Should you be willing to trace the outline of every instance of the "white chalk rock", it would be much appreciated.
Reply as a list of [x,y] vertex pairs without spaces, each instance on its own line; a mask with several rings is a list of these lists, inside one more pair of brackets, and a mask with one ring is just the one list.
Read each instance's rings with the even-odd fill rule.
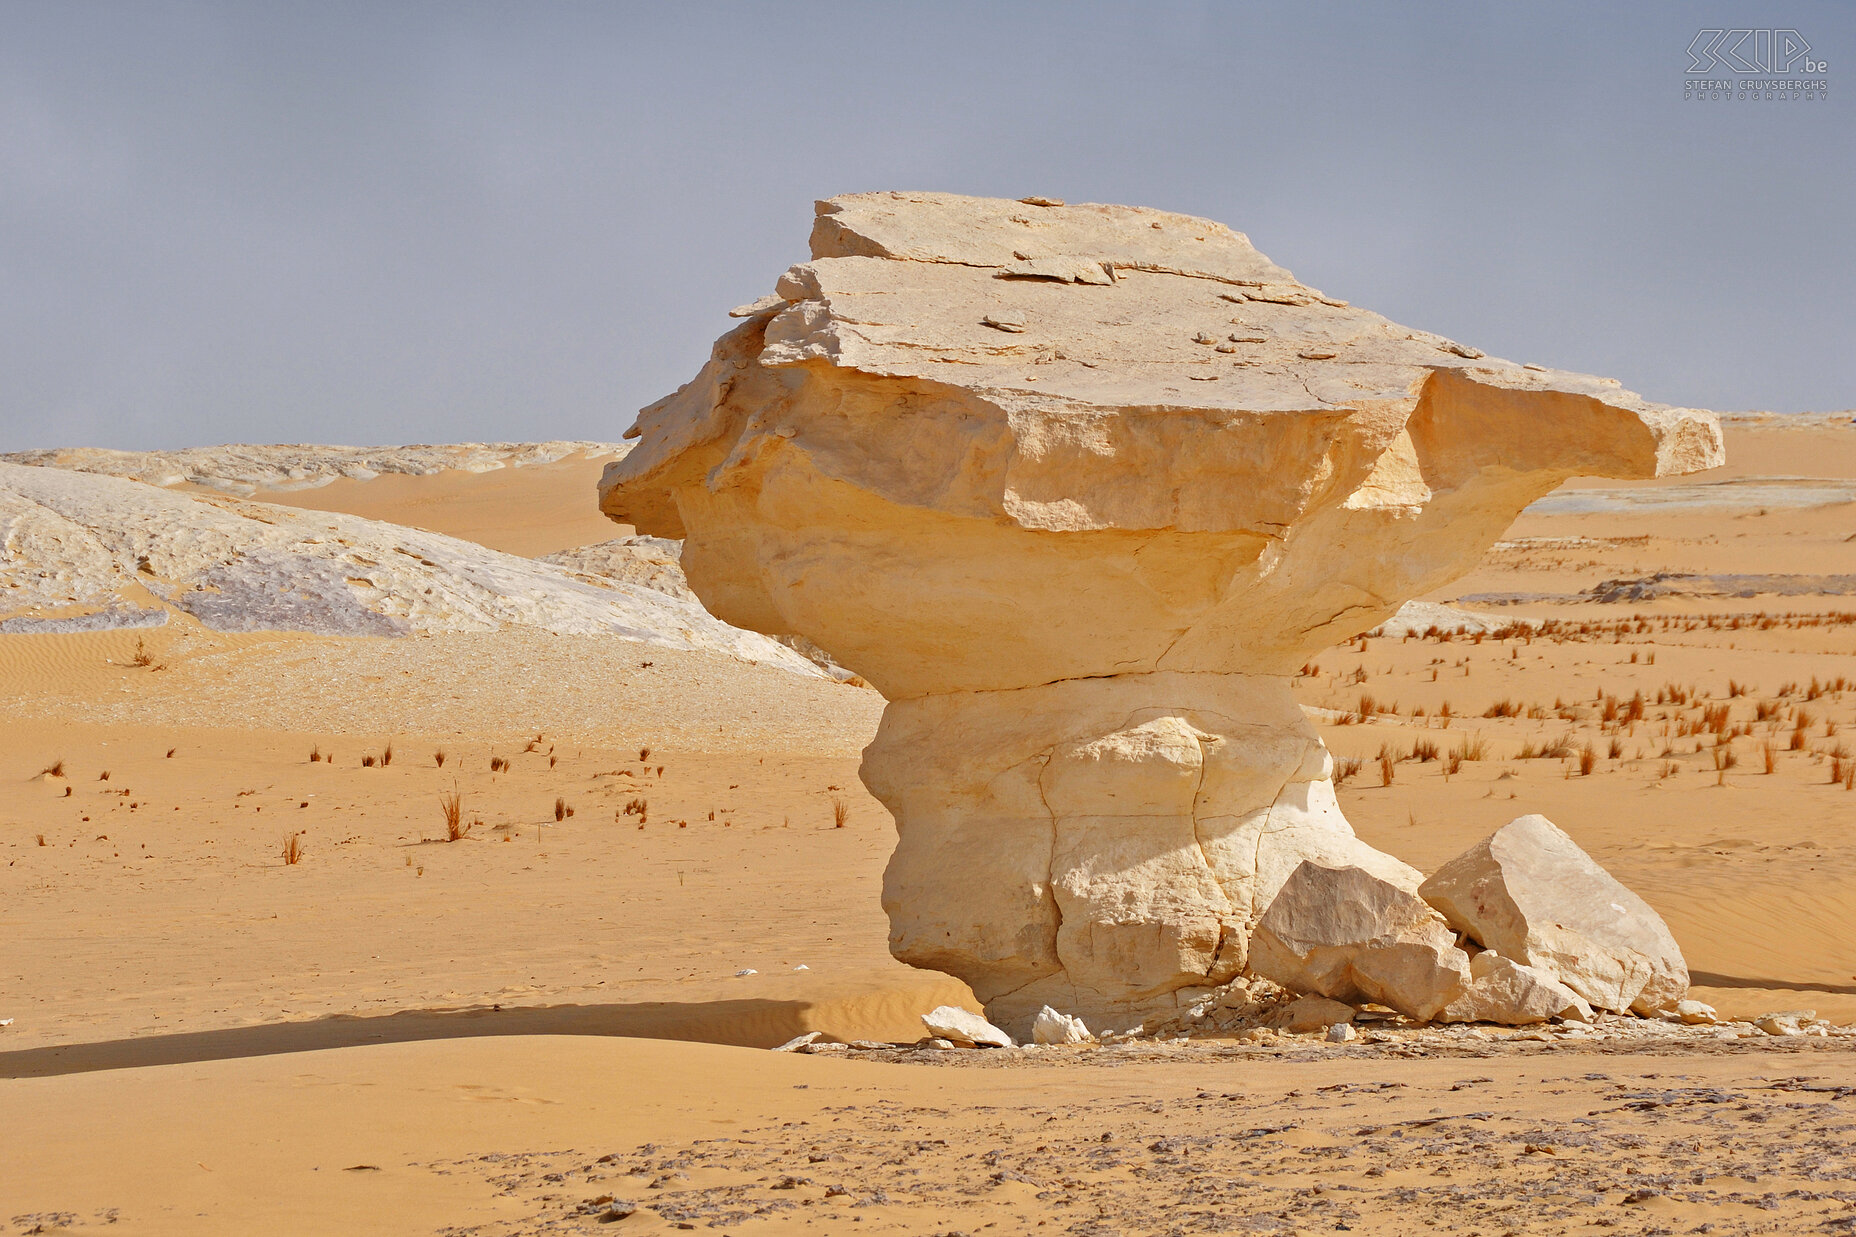
[[1515,962],[1492,951],[1484,951],[1470,958],[1470,981],[1461,994],[1444,1009],[1439,1020],[1451,1022],[1489,1022],[1510,1025],[1528,1025],[1558,1017],[1590,1022],[1594,1012],[1581,996],[1545,971]]
[[1015,1042],[1011,1037],[979,1015],[955,1006],[941,1006],[921,1016],[924,1024],[933,1036],[957,1043],[986,1047],[1015,1047]]
[[1052,1045],[1091,1042],[1094,1038],[1081,1018],[1063,1014],[1047,1006],[1041,1008],[1032,1025],[1033,1042],[1040,1045]]
[[816,1030],[801,1034],[772,1049],[776,1052],[791,1053],[803,1052],[822,1037],[822,1032]]
[[1297,1033],[1319,1030],[1343,1023],[1350,1024],[1356,1012],[1352,1005],[1318,996],[1303,996],[1283,1008],[1280,1018],[1283,1029]]
[[1502,956],[1545,971],[1597,1008],[1615,1012],[1671,1012],[1688,991],[1689,977],[1681,952],[1663,920],[1648,904],[1613,878],[1543,815],[1522,816],[1447,864],[1422,884],[1419,893],[1456,928]]
[[694,601],[618,579],[595,585],[569,570],[435,533],[334,512],[304,510],[221,496],[201,496],[93,472],[0,462],[0,634],[83,631],[159,626],[182,612],[219,631],[287,630],[332,635],[384,636],[529,627],[564,635],[612,634],[660,647],[710,650],[812,676],[821,673],[809,660],[763,635],[727,627]]
[[639,413],[637,449],[605,470],[601,509],[644,534],[681,539],[688,585],[719,618],[754,631],[809,639],[891,701],[861,774],[899,824],[883,896],[896,957],[963,978],[996,1021],[1017,1032],[1047,1003],[1105,1027],[1176,1017],[1184,990],[1218,986],[1244,970],[1252,926],[1302,859],[1362,868],[1401,885],[1416,874],[1355,839],[1335,800],[1329,755],[1293,700],[1289,677],[1312,655],[1390,618],[1399,604],[1467,572],[1522,508],[1573,475],[1650,477],[1711,467],[1723,458],[1713,415],[1652,405],[1598,377],[1523,368],[1306,288],[1224,224],[1152,209],[870,192],[818,203],[810,253],[720,341],[693,381]]
[[1694,999],[1683,999],[1677,1003],[1674,1011],[1683,1023],[1691,1025],[1711,1025],[1719,1022],[1718,1012],[1710,1005]]
[[1330,868],[1308,860],[1297,867],[1259,920],[1250,945],[1251,970],[1297,992],[1317,994],[1356,1005],[1374,1001],[1424,1021],[1435,1018],[1461,994],[1470,980],[1470,960],[1441,916],[1409,890],[1358,868]]

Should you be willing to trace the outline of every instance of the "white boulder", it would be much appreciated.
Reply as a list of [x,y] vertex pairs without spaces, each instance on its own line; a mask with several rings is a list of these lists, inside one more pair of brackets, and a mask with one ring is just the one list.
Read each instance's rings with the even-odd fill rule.
[[932,1036],[959,1044],[984,1047],[1014,1047],[1015,1043],[1011,1037],[979,1015],[956,1006],[940,1006],[921,1017]]
[[1081,1018],[1063,1014],[1046,1005],[1040,1009],[1032,1024],[1032,1034],[1033,1042],[1040,1045],[1054,1045],[1090,1042],[1095,1039]]
[[1331,868],[1307,860],[1296,868],[1260,919],[1250,943],[1251,970],[1296,992],[1317,994],[1355,1005],[1374,1001],[1423,1021],[1435,1018],[1461,994],[1471,979],[1470,960],[1441,916],[1411,891],[1357,867]]
[[1444,1009],[1439,1020],[1455,1022],[1489,1022],[1510,1025],[1525,1025],[1560,1018],[1591,1022],[1593,1009],[1575,992],[1542,970],[1515,962],[1492,951],[1483,951],[1470,958],[1470,981],[1461,994]]
[[1663,920],[1648,904],[1617,881],[1544,816],[1522,816],[1441,868],[1421,885],[1418,893],[1445,916],[1451,926],[1504,957],[1543,971],[1601,1010],[1645,1014],[1672,1011],[1687,992],[1690,979],[1681,952]]

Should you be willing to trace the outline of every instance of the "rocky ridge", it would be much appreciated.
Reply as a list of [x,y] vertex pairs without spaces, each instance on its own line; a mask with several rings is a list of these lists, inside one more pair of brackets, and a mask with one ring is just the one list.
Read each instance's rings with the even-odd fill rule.
[[624,456],[630,444],[574,441],[550,441],[533,443],[474,443],[361,447],[297,444],[234,444],[139,452],[87,447],[55,448],[0,454],[0,462],[61,469],[128,478],[163,487],[188,484],[249,497],[261,490],[287,491],[317,488],[342,478],[368,480],[383,474],[431,475],[448,470],[481,473],[505,468],[550,463],[580,452],[591,458]]
[[692,601],[620,579],[595,578],[442,535],[337,513],[305,511],[225,496],[196,496],[135,481],[81,471],[0,463],[0,633],[63,632],[160,625],[181,613],[219,631],[286,630],[345,636],[396,636],[419,633],[486,631],[514,625],[561,634],[610,634],[668,648],[711,650],[805,674],[819,673],[809,661],[771,639],[723,625]]

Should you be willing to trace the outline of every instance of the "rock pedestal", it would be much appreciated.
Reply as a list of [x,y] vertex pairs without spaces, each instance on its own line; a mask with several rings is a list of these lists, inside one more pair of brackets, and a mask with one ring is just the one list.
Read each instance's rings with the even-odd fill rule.
[[899,824],[884,894],[896,956],[967,979],[1001,1025],[1021,1036],[1044,1003],[1114,1031],[1240,972],[1256,919],[1301,859],[1360,868],[1410,889],[1418,874],[1356,841],[1335,803],[1328,754],[1289,696],[1289,678],[1308,656],[1383,622],[1403,601],[1461,575],[1525,505],[1575,474],[1646,478],[1719,464],[1720,432],[1711,414],[1648,404],[1608,380],[1515,364],[1361,310],[1303,285],[1222,224],[1139,208],[917,194],[861,194],[819,202],[811,256],[748,307],[693,382],[639,414],[637,449],[605,472],[602,509],[649,535],[684,538],[688,584],[718,618],[768,634],[805,636],[891,700],[862,776]]

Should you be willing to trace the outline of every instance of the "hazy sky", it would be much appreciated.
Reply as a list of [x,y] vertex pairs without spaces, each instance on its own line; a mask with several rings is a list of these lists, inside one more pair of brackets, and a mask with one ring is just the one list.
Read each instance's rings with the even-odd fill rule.
[[[131,3],[0,3],[0,450],[78,443],[142,448],[228,441],[390,442],[619,436],[637,410],[694,374],[731,306],[758,297],[805,249],[815,197],[892,188],[1135,203],[1206,215],[1246,232],[1263,252],[1324,291],[1505,357],[1615,376],[1653,400],[1726,409],[1843,409],[1856,401],[1856,5],[1186,4],[801,4]],[[1683,101],[1687,49],[1702,26],[1796,28],[1832,85],[1823,101]]]

